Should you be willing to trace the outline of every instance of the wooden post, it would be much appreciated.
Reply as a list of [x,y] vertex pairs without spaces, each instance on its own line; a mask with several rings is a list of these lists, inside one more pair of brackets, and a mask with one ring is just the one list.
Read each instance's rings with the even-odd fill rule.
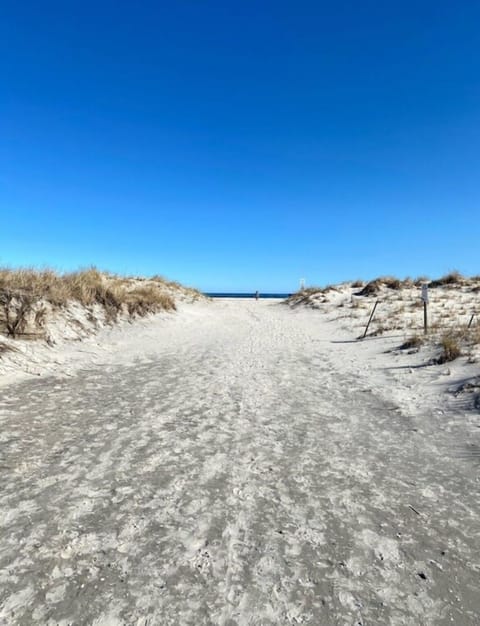
[[469,330],[471,326],[474,318],[475,317],[475,313],[474,312],[471,316],[468,326],[468,328]]
[[421,298],[422,298],[424,306],[424,334],[427,335],[428,331],[428,325],[427,308],[429,300],[428,288],[428,284],[426,283],[425,282],[422,286]]
[[373,318],[376,308],[378,304],[378,299],[375,303],[365,330],[364,334],[362,338],[365,338],[367,334],[369,326]]

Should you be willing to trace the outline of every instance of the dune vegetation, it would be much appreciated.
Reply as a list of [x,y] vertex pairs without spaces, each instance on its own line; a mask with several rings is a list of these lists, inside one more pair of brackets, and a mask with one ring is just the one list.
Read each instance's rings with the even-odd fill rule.
[[[400,279],[390,276],[382,276],[368,282],[359,280],[334,286],[310,287],[294,294],[285,302],[292,307],[303,306],[330,311],[334,308],[342,309],[341,318],[350,320],[354,328],[358,328],[360,333],[373,308],[374,302],[379,301],[369,331],[369,335],[380,335],[388,332],[403,331],[405,338],[400,348],[417,350],[423,345],[435,348],[438,355],[431,360],[440,364],[465,356],[469,360],[478,358],[478,347],[480,343],[480,276],[465,277],[455,270],[438,279],[430,280],[426,277]],[[423,303],[420,297],[422,284],[428,284],[430,294],[428,308],[428,337],[423,336]]]
[[165,311],[172,311],[176,309],[175,296],[179,294],[186,295],[193,299],[200,297],[200,293],[158,276],[151,278],[125,277],[101,271],[95,268],[61,274],[51,270],[19,269],[2,268],[0,272],[0,333],[12,338],[44,336],[43,330],[48,319],[53,314],[72,305],[81,305],[92,314],[101,312],[105,322],[114,323],[121,315],[129,318]]

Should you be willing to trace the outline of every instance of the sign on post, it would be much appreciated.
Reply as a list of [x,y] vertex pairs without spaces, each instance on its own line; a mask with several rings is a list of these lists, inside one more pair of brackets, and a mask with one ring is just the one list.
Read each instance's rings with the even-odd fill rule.
[[429,302],[428,285],[426,284],[422,284],[421,298],[425,304]]

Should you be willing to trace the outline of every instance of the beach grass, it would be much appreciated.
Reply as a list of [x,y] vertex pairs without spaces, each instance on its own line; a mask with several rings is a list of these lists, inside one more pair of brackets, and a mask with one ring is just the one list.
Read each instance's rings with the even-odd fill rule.
[[[27,325],[40,329],[44,326],[47,312],[63,308],[72,303],[77,303],[85,307],[100,306],[103,310],[107,321],[114,322],[122,312],[130,317],[141,316],[162,311],[172,311],[176,309],[175,300],[171,292],[182,289],[181,285],[157,276],[152,279],[125,277],[101,271],[94,267],[83,270],[62,274],[49,269],[41,270],[30,268],[14,269],[0,268],[0,332],[14,338],[25,333]],[[195,297],[195,290],[187,289],[191,295]]]

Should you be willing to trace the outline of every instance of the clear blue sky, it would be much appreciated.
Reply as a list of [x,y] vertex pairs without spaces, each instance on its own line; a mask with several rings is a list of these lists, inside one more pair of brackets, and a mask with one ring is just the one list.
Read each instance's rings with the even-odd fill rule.
[[0,25],[0,265],[50,265],[62,271],[92,264],[118,272],[165,275],[207,290],[296,290],[300,276],[315,284],[386,274],[435,276],[455,268],[468,274],[480,273],[479,201],[480,197],[480,2],[290,1],[133,1],[33,2],[2,2]]

